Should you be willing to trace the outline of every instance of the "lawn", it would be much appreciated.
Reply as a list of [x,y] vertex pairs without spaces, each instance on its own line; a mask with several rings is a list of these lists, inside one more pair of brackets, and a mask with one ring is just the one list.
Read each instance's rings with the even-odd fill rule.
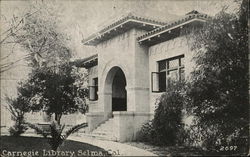
[[[3,150],[6,150],[12,152],[17,151],[22,152],[27,151],[25,152],[32,151],[37,151],[39,152],[39,156],[44,156],[44,152],[50,151],[50,147],[46,139],[37,137],[26,137],[22,136],[18,137],[5,136],[1,136],[0,138],[1,144],[1,155],[3,154]],[[107,153],[105,150],[99,147],[85,143],[78,142],[69,140],[68,140],[64,142],[64,144],[58,149],[61,151],[71,151],[75,152],[75,156],[89,156],[88,152],[89,153],[98,152]],[[79,153],[80,150],[80,155]]]

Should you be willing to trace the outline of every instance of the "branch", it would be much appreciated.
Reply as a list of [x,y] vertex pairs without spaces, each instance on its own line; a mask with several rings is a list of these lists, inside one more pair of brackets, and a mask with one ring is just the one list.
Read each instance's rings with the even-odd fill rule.
[[79,124],[74,126],[65,132],[64,139],[65,139],[70,135],[76,132],[82,128],[84,128],[88,126],[88,124],[86,123],[81,123],[83,124]]
[[40,53],[41,50],[45,44],[47,40],[47,38],[45,36],[42,44],[39,49],[37,53],[41,58],[43,58]]
[[[40,9],[30,14],[28,13],[25,14],[24,17],[22,17],[20,21],[18,23],[7,30],[5,32],[1,33],[1,37],[2,36],[7,33],[8,33],[4,39],[1,39],[0,44],[4,44],[2,43],[7,39],[12,35],[13,35],[13,30],[18,28],[18,26],[22,23],[24,23],[24,19],[29,17],[38,12],[39,10],[40,12]],[[16,33],[24,27],[22,25],[22,27],[15,31],[14,33]]]
[[0,65],[0,73],[4,72],[11,69],[15,64],[21,61],[30,57],[32,53],[29,54],[24,56],[24,57],[12,62],[7,63]]
[[17,43],[13,43],[15,44],[12,46],[11,52],[7,55],[3,57],[0,59],[1,61],[7,58],[12,54],[14,53],[14,47],[15,47]]

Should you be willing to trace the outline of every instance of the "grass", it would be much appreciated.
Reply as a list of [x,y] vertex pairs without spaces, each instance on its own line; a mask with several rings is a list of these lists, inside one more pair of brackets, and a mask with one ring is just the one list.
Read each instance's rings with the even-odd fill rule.
[[[26,137],[22,136],[18,137],[6,136],[1,136],[0,139],[1,143],[1,147],[0,148],[2,154],[2,150],[13,151],[22,151],[20,152],[27,151],[38,151],[40,156],[42,156],[43,149],[44,150],[51,150],[49,144],[48,144],[46,139],[37,137]],[[99,147],[85,143],[78,142],[69,140],[66,140],[62,146],[60,147],[60,151],[74,151],[76,154],[79,150],[86,151],[91,151],[106,152],[105,150]]]

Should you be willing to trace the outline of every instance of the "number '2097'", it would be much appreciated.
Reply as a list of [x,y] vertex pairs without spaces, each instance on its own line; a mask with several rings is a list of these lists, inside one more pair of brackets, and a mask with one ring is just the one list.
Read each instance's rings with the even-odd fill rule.
[[221,146],[220,149],[220,151],[233,151],[237,150],[237,146]]

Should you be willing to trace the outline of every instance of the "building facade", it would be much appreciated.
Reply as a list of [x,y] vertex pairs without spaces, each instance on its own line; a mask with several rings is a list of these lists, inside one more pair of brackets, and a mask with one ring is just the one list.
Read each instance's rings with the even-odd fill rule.
[[135,139],[139,130],[143,123],[153,118],[154,112],[156,105],[157,99],[166,89],[169,83],[174,80],[179,80],[188,79],[188,75],[192,70],[194,66],[192,59],[194,54],[190,48],[190,44],[191,40],[187,38],[188,30],[202,26],[209,17],[196,11],[192,11],[177,20],[168,22],[162,22],[129,14],[123,17],[94,34],[88,38],[83,40],[83,44],[95,47],[96,54],[85,59],[76,61],[78,67],[84,67],[88,69],[89,75],[89,86],[90,96],[89,113],[87,114],[88,132],[94,135],[118,141],[130,141]]

